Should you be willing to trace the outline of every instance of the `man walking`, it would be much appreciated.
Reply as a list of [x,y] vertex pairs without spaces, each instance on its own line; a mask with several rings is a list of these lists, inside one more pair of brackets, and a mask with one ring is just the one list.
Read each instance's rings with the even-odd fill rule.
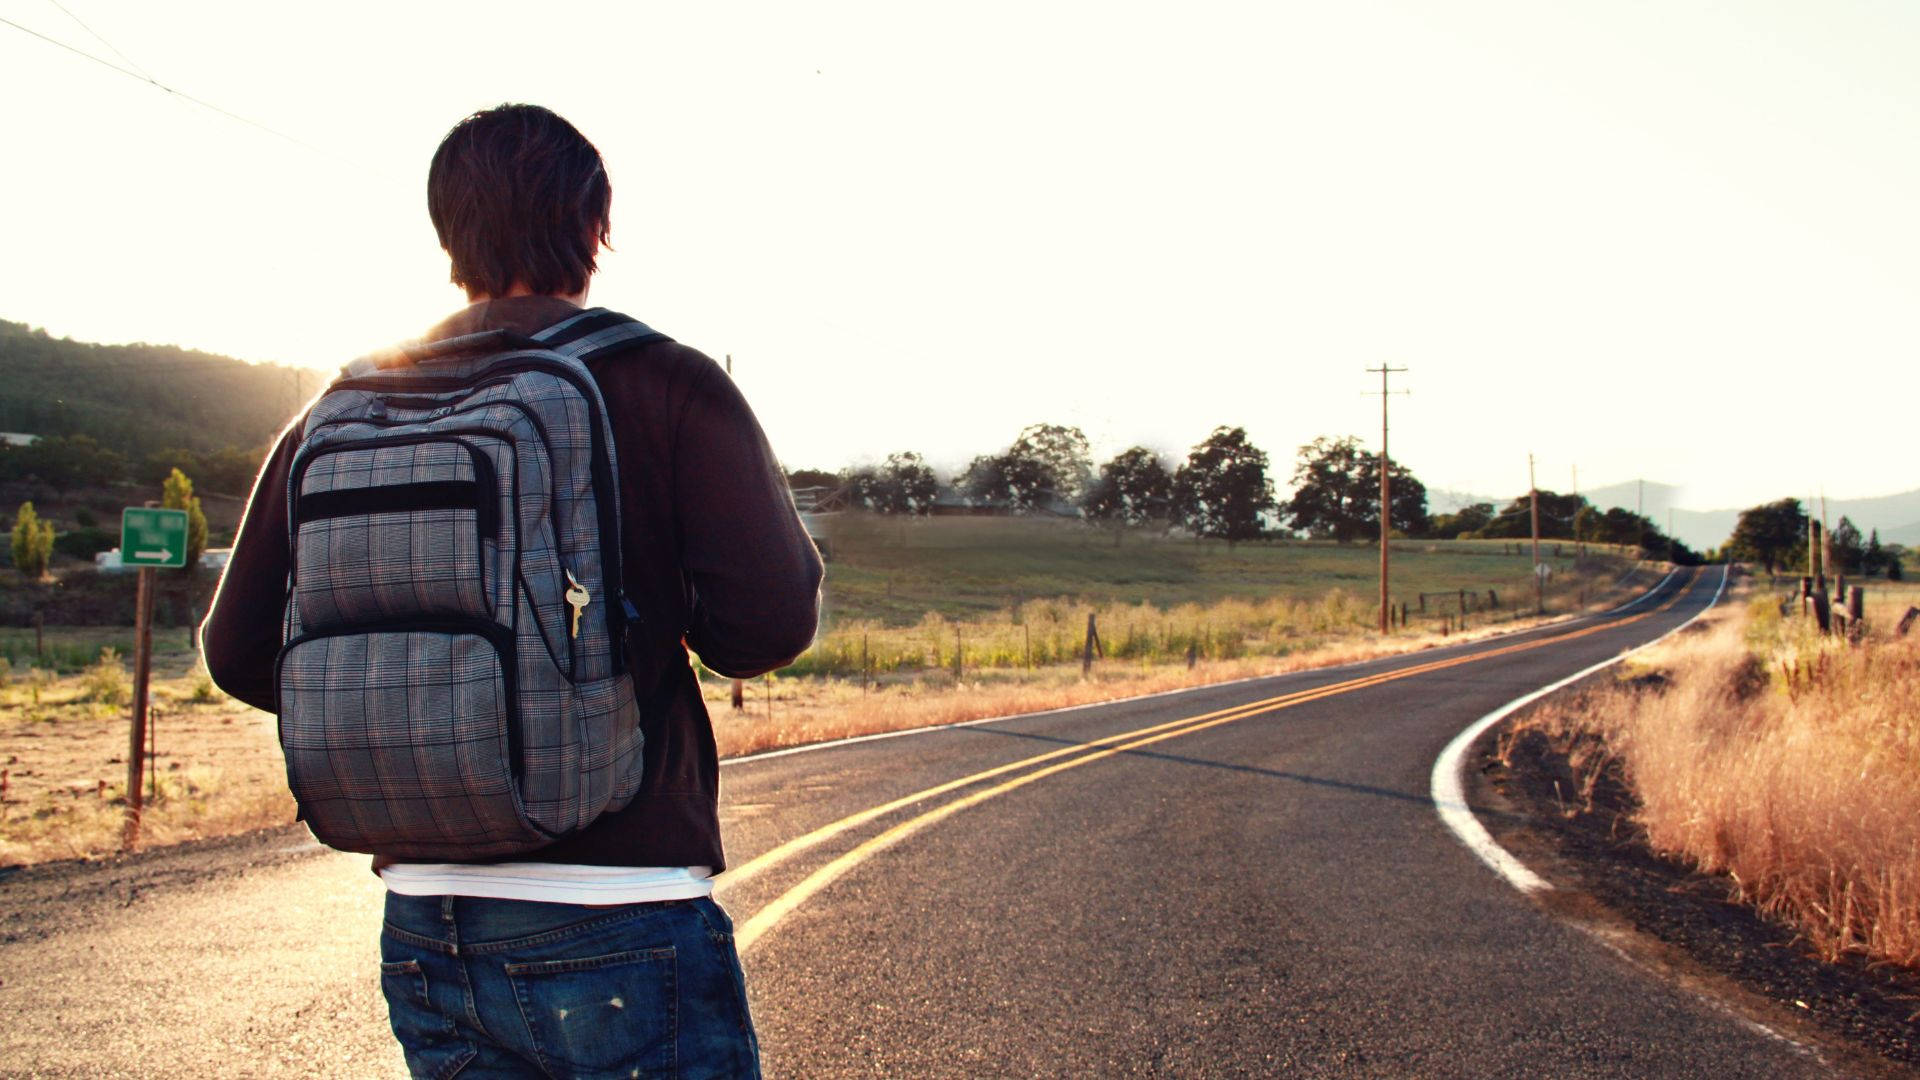
[[[711,880],[724,866],[717,810],[718,765],[713,733],[687,649],[723,676],[750,677],[786,664],[807,647],[816,628],[821,562],[793,508],[781,469],[744,398],[713,360],[656,334],[594,348],[627,318],[584,306],[598,251],[609,239],[610,184],[597,149],[563,118],[536,106],[506,105],[469,116],[446,136],[429,167],[428,209],[457,283],[473,302],[426,333],[424,344],[490,331],[581,356],[604,403],[617,464],[619,581],[631,606],[622,638],[644,743],[638,791],[626,804],[532,851],[478,861],[374,861],[388,891],[380,973],[393,1027],[414,1076],[758,1076],[758,1053],[729,920],[711,897]],[[284,433],[259,478],[204,631],[205,655],[213,679],[235,698],[281,713],[277,671],[291,575],[288,480],[302,424]],[[577,638],[580,612],[592,598],[575,584],[567,592]]]

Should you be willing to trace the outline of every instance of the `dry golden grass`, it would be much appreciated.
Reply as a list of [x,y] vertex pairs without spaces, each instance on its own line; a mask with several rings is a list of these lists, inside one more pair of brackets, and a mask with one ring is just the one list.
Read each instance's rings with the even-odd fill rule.
[[[955,623],[933,614],[916,627],[870,628],[871,641],[898,645],[898,659],[865,690],[860,679],[788,672],[751,683],[742,712],[729,708],[730,683],[713,677],[702,680],[721,754],[731,756],[837,738],[1041,710],[1408,652],[1532,625],[1510,609],[1477,617],[1468,632],[1441,635],[1431,622],[1382,640],[1363,624],[1370,611],[1348,594],[1334,592],[1317,603],[1236,598],[1163,610],[1145,605],[1104,604],[1099,609],[1108,654],[1085,680],[1066,640],[1078,646],[1088,608],[1065,601],[1029,601],[1018,610]],[[0,865],[109,854],[119,849],[127,743],[125,657],[89,663],[110,640],[95,631],[59,630],[47,634],[63,674],[0,662],[0,768],[8,771],[0,808]],[[141,846],[146,847],[288,823],[294,818],[272,717],[226,698],[207,682],[182,634],[157,643],[154,690],[158,751],[154,774],[159,796],[143,814]],[[1592,592],[1595,609],[1650,587],[1663,571],[1649,564]],[[846,628],[823,636],[823,650],[843,649],[858,639]],[[966,649],[957,679],[948,645],[956,628]],[[1009,618],[1016,613],[1048,647],[1027,653],[1028,628]],[[1195,667],[1184,664],[1187,641],[1197,644]],[[914,648],[925,648],[924,659],[906,660]],[[16,640],[22,660],[32,653]]]
[[742,710],[731,709],[731,682],[708,675],[701,681],[722,757],[830,740],[1081,705],[1182,688],[1344,664],[1476,640],[1552,621],[1548,620],[1522,618],[1445,635],[1435,630],[1402,631],[1388,638],[1351,632],[1286,654],[1237,655],[1229,659],[1199,660],[1191,670],[1183,662],[1112,659],[1096,661],[1090,676],[1083,678],[1079,661],[1032,668],[1012,667],[964,668],[960,677],[932,668],[879,679],[867,689],[856,679],[767,677],[748,683]]
[[[4,796],[0,796],[0,865],[99,856],[119,849],[123,817],[129,722],[123,669],[118,658],[69,676],[13,669],[0,684],[0,768],[6,772]],[[192,653],[160,653],[151,698],[157,749],[144,789],[153,794],[142,816],[141,847],[235,833],[292,821],[294,812],[270,715],[254,711],[215,692],[192,665]]]
[[1812,632],[1806,619],[1782,616],[1778,597],[1769,592],[1709,617],[1702,626],[1637,659],[1611,687],[1536,713],[1523,723],[1562,740],[1592,735],[1574,768],[1591,780],[1610,757],[1617,760],[1641,805],[1636,815],[1654,849],[1731,878],[1742,897],[1798,932],[1830,961],[1846,954],[1920,968],[1920,635],[1895,640],[1888,629],[1907,604],[1906,590],[1880,584],[1869,589],[1869,633],[1858,647]]

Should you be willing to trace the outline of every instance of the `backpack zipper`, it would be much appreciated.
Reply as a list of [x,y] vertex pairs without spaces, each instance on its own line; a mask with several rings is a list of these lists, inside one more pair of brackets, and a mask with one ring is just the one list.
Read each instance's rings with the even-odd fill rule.
[[[374,374],[344,378],[334,383],[330,389],[361,389],[384,396],[391,391],[458,391],[510,380],[511,375],[526,371],[544,372],[571,383],[586,401],[589,412],[590,464],[602,540],[603,588],[610,599],[606,620],[610,638],[613,673],[620,674],[627,668],[624,643],[629,622],[638,620],[638,612],[625,597],[618,498],[611,467],[612,450],[602,433],[607,414],[592,376],[574,372],[572,365],[585,366],[564,356],[559,362],[534,355],[489,366],[478,382],[457,376],[418,376],[406,378]],[[611,536],[611,546],[604,541]]]

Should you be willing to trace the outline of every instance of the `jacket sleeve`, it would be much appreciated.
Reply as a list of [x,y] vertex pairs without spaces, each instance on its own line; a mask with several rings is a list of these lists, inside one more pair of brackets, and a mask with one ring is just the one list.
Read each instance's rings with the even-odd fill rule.
[[690,620],[688,643],[710,669],[729,677],[750,678],[789,663],[810,646],[817,628],[822,562],[794,507],[785,477],[754,414],[731,379],[709,358],[692,384],[677,426],[674,450],[674,499],[681,530],[681,555],[689,592]]
[[202,630],[203,654],[212,680],[228,694],[254,707],[275,713],[274,666],[281,640],[289,567],[285,492],[291,458],[297,442],[297,425],[285,432],[266,461],[247,506],[229,559]]

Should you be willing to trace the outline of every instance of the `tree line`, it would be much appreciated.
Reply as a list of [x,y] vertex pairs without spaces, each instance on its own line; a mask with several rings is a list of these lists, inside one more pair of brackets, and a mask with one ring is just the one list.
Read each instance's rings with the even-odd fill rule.
[[[1219,426],[1177,462],[1145,446],[1131,446],[1095,467],[1086,435],[1076,427],[1039,423],[1022,430],[1005,450],[976,457],[951,480],[950,489],[963,505],[1078,518],[1115,529],[1116,543],[1125,527],[1158,523],[1233,542],[1284,536],[1304,536],[1347,543],[1379,536],[1379,459],[1356,437],[1320,437],[1297,449],[1288,499],[1276,498],[1268,454],[1250,442],[1243,427]],[[1426,486],[1400,462],[1390,460],[1389,530],[1408,539],[1523,538],[1532,535],[1529,494],[1520,494],[1503,507],[1483,502],[1447,514],[1430,514]],[[841,488],[852,505],[882,514],[930,515],[940,496],[940,480],[919,453],[891,453],[883,463],[841,471],[801,470],[789,474],[793,486]],[[1542,538],[1635,546],[1697,561],[1697,557],[1643,516],[1616,508],[1602,511],[1578,495],[1538,492]]]
[[273,436],[326,379],[324,372],[253,363],[193,350],[144,344],[109,346],[55,338],[36,328],[0,320],[0,431],[40,436],[31,446],[0,446],[0,482],[36,482],[52,489],[125,483],[160,484],[176,467],[197,479],[205,491],[245,495]]
[[1829,549],[1833,564],[1826,571],[1865,576],[1884,574],[1893,581],[1903,578],[1902,560],[1907,551],[1901,544],[1881,544],[1876,527],[1864,539],[1859,529],[1848,517],[1842,516],[1829,537],[1822,535],[1823,523],[1812,519],[1797,498],[1785,498],[1743,510],[1723,552],[1729,557],[1759,563],[1770,576],[1782,569],[1790,571],[1807,566],[1809,547]]
[[0,482],[36,483],[55,490],[132,483],[144,485],[161,484],[176,470],[198,478],[206,491],[239,496],[247,495],[268,450],[265,444],[254,450],[226,447],[203,452],[179,447],[149,453],[137,459],[100,443],[88,434],[45,437],[30,445],[0,448]]

